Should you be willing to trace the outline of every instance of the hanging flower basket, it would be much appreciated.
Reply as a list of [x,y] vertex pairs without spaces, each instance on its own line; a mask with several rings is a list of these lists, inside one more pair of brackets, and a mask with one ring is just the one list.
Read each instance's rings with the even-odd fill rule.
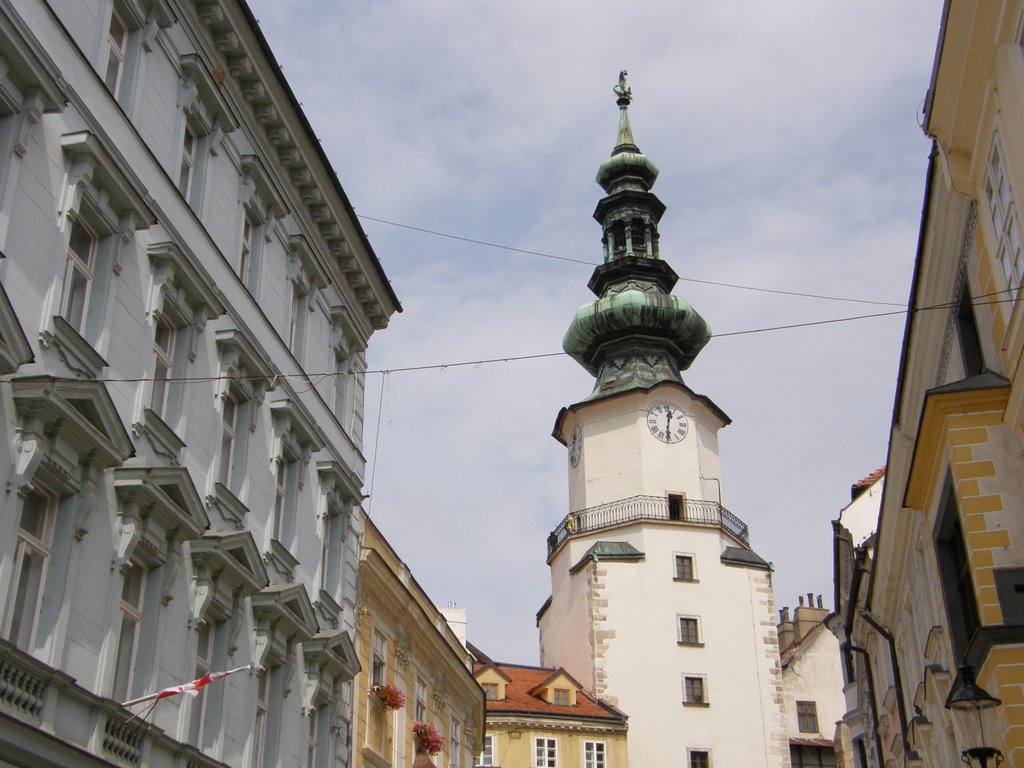
[[418,752],[421,751],[431,755],[436,755],[444,748],[444,738],[440,736],[435,728],[432,724],[420,721],[413,722],[412,728],[415,744]]
[[401,689],[391,684],[386,684],[382,685],[375,685],[369,691],[373,694],[386,710],[396,710],[400,709],[404,706],[406,699],[405,695]]

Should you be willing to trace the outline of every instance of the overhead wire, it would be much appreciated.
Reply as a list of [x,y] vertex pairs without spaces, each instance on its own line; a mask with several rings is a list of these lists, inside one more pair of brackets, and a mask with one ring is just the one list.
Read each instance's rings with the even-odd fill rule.
[[[579,259],[506,245],[489,241],[402,223],[357,213],[358,218],[440,237],[474,244],[496,249],[589,266],[599,266],[600,262]],[[680,281],[759,292],[833,301],[890,306],[903,306],[904,303],[854,298],[769,288],[682,276],[679,276]]]
[[[439,363],[393,367],[365,370],[364,374],[381,375],[387,378],[389,374],[455,368],[500,363],[506,363],[565,356],[565,351],[506,356]],[[723,338],[844,323],[907,314],[908,308],[898,310],[795,323],[710,334],[707,339]],[[306,372],[297,374],[277,373],[272,378],[304,382],[312,386],[328,378],[360,375],[350,372]],[[267,379],[266,375],[234,376],[219,376],[169,377],[160,379],[168,383],[211,383],[227,378],[246,381],[261,381]],[[982,295],[971,302],[971,306],[990,306],[1017,301],[1016,295],[996,300],[980,300],[1003,294],[1015,293],[1017,289],[1007,289]],[[93,379],[104,383],[142,383],[155,381],[154,376],[142,377],[117,377]],[[912,309],[915,312],[949,309],[959,306],[960,301],[954,300]],[[10,381],[16,377],[9,375],[0,377],[0,381]]]

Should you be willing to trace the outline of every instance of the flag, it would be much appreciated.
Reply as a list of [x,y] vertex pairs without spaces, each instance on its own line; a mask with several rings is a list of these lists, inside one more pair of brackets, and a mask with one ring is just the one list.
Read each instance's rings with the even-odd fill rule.
[[252,664],[221,672],[210,672],[193,681],[163,689],[155,694],[151,694],[125,702],[121,705],[127,707],[149,701],[156,701],[183,693],[195,698],[203,688],[211,683],[224,678],[232,674],[242,671],[251,670]]

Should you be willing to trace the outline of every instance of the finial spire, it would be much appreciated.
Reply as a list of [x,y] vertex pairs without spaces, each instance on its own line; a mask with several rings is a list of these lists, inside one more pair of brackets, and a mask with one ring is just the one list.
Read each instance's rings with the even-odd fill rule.
[[627,110],[632,100],[631,88],[627,84],[628,71],[624,69],[619,72],[618,83],[612,88],[617,97],[617,104],[620,109],[620,113],[616,148],[616,152],[624,150],[620,149],[626,147],[636,148],[632,134]]
[[658,224],[666,208],[651,190],[659,174],[656,166],[634,143],[627,112],[633,96],[623,69],[614,88],[620,113],[617,145],[599,167],[596,180],[607,194],[598,202],[594,216],[602,224],[604,261],[595,269],[588,286],[599,299],[580,308],[563,338],[563,349],[597,379],[590,399],[605,397],[628,390],[649,388],[660,382],[682,382],[681,371],[686,370],[711,336],[709,326],[685,300],[670,293],[679,278],[670,265],[661,259]]

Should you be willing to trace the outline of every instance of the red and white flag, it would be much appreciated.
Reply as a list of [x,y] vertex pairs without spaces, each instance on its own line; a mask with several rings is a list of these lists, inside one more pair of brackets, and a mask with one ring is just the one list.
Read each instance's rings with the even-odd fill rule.
[[149,701],[156,701],[183,693],[193,697],[197,696],[202,689],[211,683],[238,672],[250,670],[253,665],[249,664],[241,667],[221,672],[210,672],[197,679],[190,682],[166,688],[156,693],[125,702],[122,706],[130,706]]

